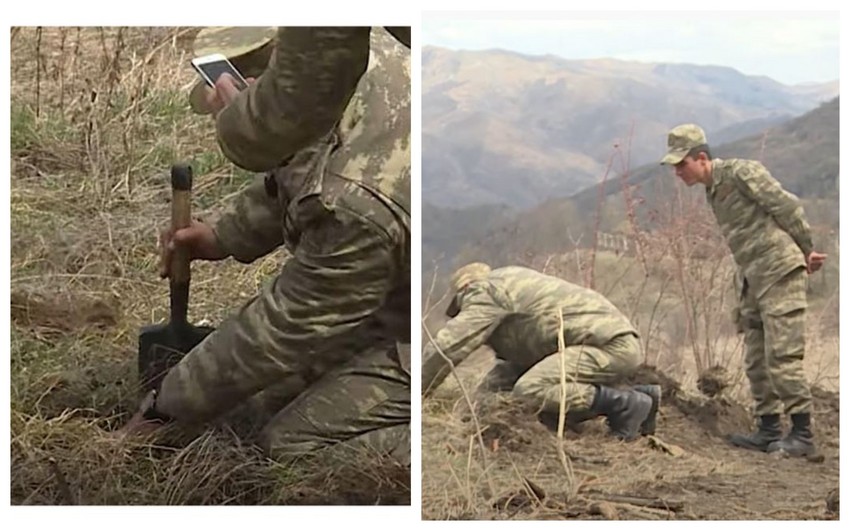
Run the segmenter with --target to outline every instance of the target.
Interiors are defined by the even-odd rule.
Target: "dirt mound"
[[[729,387],[729,377],[726,371],[722,366],[717,365],[712,367],[700,374],[697,380],[697,387],[704,396],[711,397],[715,397],[722,393],[725,389]]]
[[[657,384],[663,387],[659,423],[663,423],[668,407],[673,407],[681,413],[682,419],[698,426],[701,436],[708,435],[724,439],[729,433],[750,431],[754,426],[754,418],[750,409],[744,404],[728,397],[723,391],[728,385],[728,375],[722,367],[716,366],[704,372],[700,378],[701,394],[690,394],[683,391],[679,383],[654,367],[643,365],[630,378],[616,381],[617,386],[628,386],[636,384]],[[480,397],[476,405],[476,413],[485,443],[491,444],[496,443],[508,450],[526,450],[538,440],[550,436],[557,429],[557,417],[541,414],[534,406],[505,394],[493,394]],[[827,438],[838,434],[840,398],[837,393],[814,387],[812,391],[817,435],[822,434]],[[461,421],[468,426],[470,435],[474,433],[475,425],[468,411],[461,415]],[[571,431],[568,424],[565,434],[566,438],[576,438],[589,423],[585,423]]]
[[[730,399],[722,391],[728,387],[728,376],[722,367],[716,365],[702,373],[697,382],[701,394],[689,394],[684,391],[679,383],[655,367],[641,364],[633,375],[615,382],[620,386],[629,386],[639,384],[659,384],[662,389],[662,407],[660,414],[664,416],[664,406],[672,406],[679,410],[687,420],[697,424],[702,432],[715,436],[723,436],[727,433],[749,428],[752,423],[752,416],[745,406]]]
[[[678,396],[672,400],[672,405],[684,414],[686,419],[699,425],[704,432],[713,436],[722,437],[729,433],[749,430],[753,423],[753,418],[751,412],[741,404],[728,399],[724,397],[706,398],[702,396]]]
[[[705,373],[705,385],[713,390],[714,397],[683,392],[679,383],[654,367],[642,365],[633,376],[615,382],[617,386],[629,386],[637,384],[659,384],[662,389],[662,400],[659,415],[664,416],[666,407],[674,407],[683,414],[684,419],[699,426],[701,434],[722,437],[729,433],[749,430],[753,423],[752,413],[742,404],[734,401],[722,393],[726,376],[722,368],[717,367]],[[497,443],[502,447],[513,450],[526,450],[541,438],[546,439],[557,429],[557,415],[542,414],[533,405],[506,394],[492,394],[480,397],[476,405],[476,413],[485,443]],[[565,430],[565,438],[575,438],[589,427],[600,422],[586,422],[570,429],[569,424]],[[475,427],[469,412],[461,415],[461,420],[470,428],[469,434],[473,434]],[[828,405],[837,406],[837,396],[831,401],[825,397],[830,394],[819,390],[817,396]]]
[[[476,433],[476,429],[480,427],[482,440],[492,451],[501,447],[512,451],[527,451],[540,439],[548,440],[551,436],[551,431],[538,420],[538,409],[525,401],[514,398],[508,394],[488,394],[480,397],[476,403],[475,418],[466,410],[460,417],[461,421],[466,427],[467,435],[472,435]]]
[[[656,384],[661,386],[662,390],[662,399],[666,400],[672,398],[681,392],[681,385],[676,381],[655,367],[650,365],[643,364],[638,367],[632,375],[616,380],[613,384],[616,386],[631,386],[645,384]]]

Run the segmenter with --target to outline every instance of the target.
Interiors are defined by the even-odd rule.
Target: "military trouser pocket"
[[[782,303],[772,304],[764,308],[764,313],[771,316],[783,316],[798,311],[803,310],[807,308],[807,302],[804,300],[790,300]]]
[[[807,309],[807,276],[805,269],[799,268],[787,275],[771,287],[760,300],[761,312],[766,315],[777,316],[786,315],[796,311]]]

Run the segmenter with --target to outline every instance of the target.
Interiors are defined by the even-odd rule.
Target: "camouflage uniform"
[[[264,429],[262,445],[274,455],[287,458],[338,444],[368,446],[409,458],[410,377],[408,348],[410,324],[410,112],[409,50],[383,28],[282,28],[273,44],[268,70],[217,116],[218,139],[224,152],[236,164],[254,171],[272,170],[246,190],[214,227],[221,246],[235,259],[248,263],[284,244],[292,253],[277,276],[169,372],[162,383],[156,410],[182,421],[199,422],[220,414],[251,395],[285,381],[303,380],[305,387]]]
[[[738,266],[737,284],[740,302],[736,314],[738,327],[745,335],[745,364],[755,403],[759,429],[750,434],[732,433],[727,438],[732,445],[748,449],[769,452],[782,451],[794,456],[808,456],[816,453],[811,427],[811,395],[803,370],[805,343],[806,277],[808,256],[814,256],[810,230],[797,197],[785,191],[758,161],[710,159],[704,132],[697,125],[687,124],[674,128],[668,135],[668,152],[661,163],[675,164],[686,182],[701,182],[707,186],[706,196]],[[781,437],[780,415],[783,410],[790,415],[792,426],[786,437]]]
[[[422,389],[427,396],[451,371],[437,348],[456,366],[482,345],[489,345],[496,353],[497,363],[481,385],[483,390],[508,390],[537,404],[542,411],[557,412],[560,406],[561,355],[558,351],[559,313],[563,315],[567,387],[567,405],[571,412],[578,413],[589,410],[593,403],[595,387],[632,373],[641,361],[641,346],[635,329],[613,304],[599,293],[523,267],[507,267],[493,270],[479,278],[460,278],[458,286],[474,280],[458,293],[454,303],[459,311],[435,337],[435,344],[428,343],[423,352]]]
[[[813,251],[811,231],[797,197],[783,189],[762,164],[756,161],[732,159],[728,160],[714,159],[711,163],[712,184],[706,189],[706,197],[738,267],[737,284],[740,302],[736,317],[739,328],[744,331],[746,350],[745,359],[746,371],[753,393],[756,415],[809,413],[811,408],[811,395],[804,373],[806,288],[807,284],[805,256]],[[707,143],[703,131],[695,125],[683,125],[672,130],[668,138],[668,154],[661,163],[677,164],[693,148]]]

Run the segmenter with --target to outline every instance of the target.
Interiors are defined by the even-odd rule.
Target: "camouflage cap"
[[[193,43],[194,58],[212,54],[223,54],[244,77],[258,77],[266,68],[271,56],[272,48],[269,44],[274,40],[277,31],[276,27],[211,27],[203,29],[197,34]],[[192,110],[199,114],[207,114],[211,112],[206,103],[206,83],[201,80],[193,86],[189,97]]]
[[[683,124],[672,129],[668,134],[667,153],[661,161],[662,166],[664,164],[676,165],[684,159],[690,150],[696,147],[707,144],[707,140],[704,131],[698,126],[694,124]]]
[[[484,279],[488,276],[491,271],[490,266],[484,263],[479,262],[475,262],[466,265],[458,269],[453,275],[451,279],[451,287],[453,292],[457,292],[468,284],[474,281]]]

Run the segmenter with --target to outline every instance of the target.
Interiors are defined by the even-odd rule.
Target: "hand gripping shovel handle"
[[[190,257],[188,249],[177,246],[173,252],[170,267],[170,284],[171,322],[187,323],[187,314],[190,278]],[[173,232],[191,226],[191,205],[192,171],[191,166],[185,165],[173,165],[171,171],[172,197],[171,227]]]

